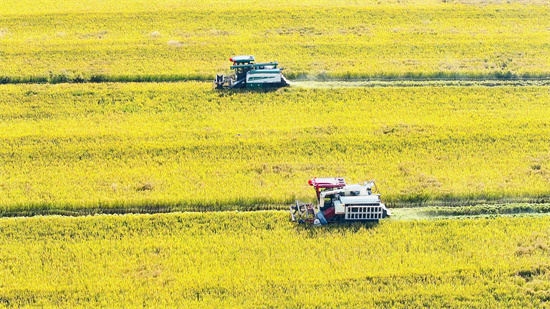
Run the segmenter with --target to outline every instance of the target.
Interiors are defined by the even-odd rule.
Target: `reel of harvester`
[[[313,186],[316,192],[317,198],[317,205],[296,201],[295,205],[290,206],[291,220],[301,223],[326,224],[340,222],[363,221],[371,221],[378,222],[379,220],[391,215],[390,211],[382,202],[380,198],[380,194],[376,194],[377,188],[374,181],[368,181],[357,184],[347,185],[344,178],[340,177],[333,178],[314,178],[308,181],[309,185]]]
[[[221,75],[216,75],[213,85],[215,89],[228,89],[251,88],[275,88],[289,86],[289,82],[285,78],[282,73],[283,68],[278,68],[278,62],[256,63],[254,56],[236,56],[229,59],[233,64],[230,68],[235,72],[229,76]]]

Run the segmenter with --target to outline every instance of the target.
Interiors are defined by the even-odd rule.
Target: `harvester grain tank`
[[[302,223],[307,222],[319,224],[323,224],[340,222],[363,221],[377,221],[391,215],[390,211],[382,202],[374,181],[367,181],[362,183],[347,185],[344,178],[340,177],[334,178],[315,178],[308,181],[309,185],[313,186],[317,196],[317,205],[313,204],[296,201],[295,205],[290,206],[291,220]]]
[[[279,62],[255,63],[255,57],[243,55],[244,56],[235,56],[229,59],[233,64],[230,68],[235,72],[229,76],[221,75],[216,75],[213,86],[218,89],[258,88],[282,87],[290,85],[282,73],[283,68],[277,68]]]

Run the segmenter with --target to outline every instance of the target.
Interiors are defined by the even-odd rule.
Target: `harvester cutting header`
[[[216,79],[214,81],[214,88],[219,89],[255,88],[280,87],[289,86],[288,82],[282,74],[283,68],[278,68],[278,62],[256,63],[254,56],[235,56],[229,59],[233,64],[230,68],[234,70],[234,74],[228,76],[222,75],[216,75]]]
[[[297,221],[301,223],[307,222],[317,224],[323,224],[340,222],[361,221],[378,221],[392,214],[381,201],[380,194],[376,194],[377,190],[376,184],[372,181],[368,181],[358,184],[346,185],[345,179],[341,177],[334,178],[315,178],[308,181],[309,185],[314,187],[317,197],[317,205],[296,201],[296,204],[290,207],[292,221]]]

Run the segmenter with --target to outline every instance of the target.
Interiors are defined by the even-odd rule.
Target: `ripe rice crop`
[[[286,68],[285,72],[289,78],[337,79],[483,79],[549,78],[550,60],[548,21],[550,17],[548,2],[540,0],[502,2],[497,0],[479,1],[456,0],[440,1],[325,1],[233,1],[229,4],[222,1],[132,1],[128,0],[62,1],[58,0],[32,1],[4,0],[0,12],[0,42],[1,50],[0,83],[26,82],[143,81],[209,80],[218,72],[227,72],[230,62],[226,59],[237,54],[253,54],[261,61],[277,60]]]
[[[385,201],[394,206],[438,203],[449,205],[501,201],[544,201],[549,197],[550,166],[549,87],[459,87],[306,89],[292,88],[269,92],[214,92],[209,84],[190,82],[165,84],[108,84],[4,85],[0,87],[0,203],[3,214],[71,213],[194,210],[281,208],[297,199],[312,200],[314,194],[306,180],[316,176],[346,176],[353,182],[376,179]]]
[[[550,94],[549,3],[544,0],[293,0],[235,1],[145,0],[35,1],[3,0],[0,9],[0,85],[0,102],[0,308],[375,308],[514,308],[549,307],[550,203]],[[306,180],[316,176],[345,176],[352,182],[376,179],[384,201],[392,207],[438,205],[442,207],[393,209],[395,215],[378,223],[315,227],[290,223],[286,212],[265,211],[247,212],[228,211],[284,209],[297,199],[311,201],[314,195]],[[264,92],[212,91],[209,82],[217,72],[228,72],[229,56],[252,53],[261,61],[279,60],[288,78],[303,81],[295,87]],[[223,210],[227,212],[107,215],[64,217],[58,215],[191,211]],[[341,80],[357,80],[352,88],[330,88]],[[53,214],[29,218],[1,218]]]
[[[296,308],[444,307],[507,308],[546,307],[548,298],[550,266],[548,262],[550,229],[549,218],[514,218],[419,221],[384,221],[377,225],[354,225],[308,228],[289,223],[286,213],[274,212],[100,216],[71,218],[54,216],[46,217],[0,219],[0,307],[87,308],[133,308],[137,307],[158,308],[261,308],[265,307]]]

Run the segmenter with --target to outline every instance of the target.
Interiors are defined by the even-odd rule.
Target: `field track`
[[[538,217],[550,215],[550,204],[544,203],[510,203],[506,204],[481,205],[467,206],[437,207],[431,206],[421,207],[391,208],[392,216],[385,220],[396,221],[402,221],[419,220],[481,218],[514,217]],[[114,208],[103,208],[99,206],[96,208],[90,208],[69,210],[65,209],[55,209],[39,210],[27,212],[15,211],[6,211],[1,214],[0,218],[15,217],[48,216],[85,216],[103,214],[114,214],[119,215],[130,214],[178,213],[183,212],[169,208],[157,207],[139,207]],[[239,210],[236,212],[245,213],[259,213],[263,212],[278,213],[283,213],[287,212],[287,205],[271,205],[271,209],[243,210]],[[202,207],[202,210],[192,211],[185,211],[182,213],[203,213],[203,214],[219,212],[234,212],[234,210],[218,209],[210,209]]]
[[[538,78],[532,79],[516,78],[504,79],[487,77],[485,78],[433,78],[395,78],[336,80],[319,78],[290,80],[291,87],[306,88],[336,88],[359,87],[445,87],[449,86],[454,87],[470,87],[474,86],[491,87],[507,86],[512,87],[531,86],[550,86],[550,76],[546,78]],[[100,78],[96,80],[52,80],[47,78],[27,79],[16,80],[0,78],[0,84],[46,84],[75,83],[79,84],[88,83],[94,84],[101,83],[147,83],[200,82],[211,83],[208,79],[179,76],[155,76],[143,77],[137,76],[120,78],[116,77],[110,77]]]
[[[510,87],[533,86],[550,86],[550,80],[515,80],[511,81],[497,80],[452,80],[435,80],[431,81],[411,80],[407,81],[403,80],[397,80],[387,81],[381,80],[359,81],[291,81],[291,86],[302,88],[335,88],[358,87],[445,87],[449,86],[454,87],[470,87],[474,86],[489,87],[499,87],[506,86]]]

